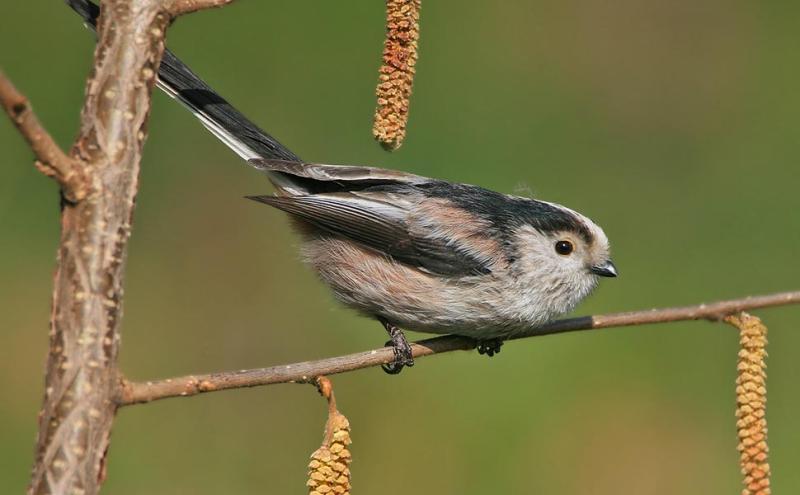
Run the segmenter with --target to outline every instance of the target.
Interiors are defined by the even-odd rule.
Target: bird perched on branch
[[[554,203],[502,194],[473,186],[372,167],[307,164],[237,111],[170,52],[166,51],[159,70],[157,86],[186,106],[216,136],[259,171],[264,172],[276,188],[277,194],[248,197],[288,213],[301,233],[305,258],[342,303],[380,321],[388,331],[396,360],[383,366],[389,374],[413,364],[412,352],[401,328],[432,333],[452,333],[477,339],[479,352],[491,355],[498,352],[502,341],[522,329],[542,324],[572,309],[596,287],[599,277],[616,277],[617,271],[609,256],[609,243],[602,229],[584,215]],[[66,0],[92,27],[99,11],[95,5],[84,0]]]

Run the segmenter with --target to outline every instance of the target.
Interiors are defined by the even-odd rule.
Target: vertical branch
[[[138,183],[140,158],[146,135],[152,89],[163,52],[165,32],[173,16],[210,6],[218,6],[230,1],[105,0],[98,23],[99,37],[81,116],[81,129],[68,161],[55,154],[52,166],[67,162],[87,184],[86,192],[62,202],[61,224],[62,229],[54,284],[44,404],[40,413],[34,465],[29,494],[96,494],[105,476],[105,458],[116,408],[115,395],[118,383],[117,358],[119,347],[125,261]],[[70,0],[88,8],[90,3],[80,0]]]
[[[41,414],[30,493],[96,493],[104,475],[104,460],[116,407],[113,400],[120,335],[124,265],[136,193],[142,147],[145,139],[151,91],[163,48],[164,31],[170,20],[155,0],[132,1],[110,0],[103,3],[93,69],[87,84],[85,100],[81,115],[81,131],[71,153],[91,182],[91,192],[81,202],[63,204],[61,222],[62,228],[54,286],[50,332],[50,352],[47,366],[45,399]]]

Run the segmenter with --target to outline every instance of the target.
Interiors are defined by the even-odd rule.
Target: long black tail
[[[199,119],[204,126],[242,158],[246,160],[257,158],[301,161],[299,157],[248,119],[211,88],[168,49],[164,53],[158,73],[157,86],[170,96],[183,104]],[[100,10],[98,6],[87,0],[66,0],[67,4],[82,17],[88,27],[94,31]],[[283,178],[288,179],[284,174],[278,174]],[[280,184],[286,187],[290,184]]]

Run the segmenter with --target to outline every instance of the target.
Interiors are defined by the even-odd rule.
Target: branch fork
[[[20,133],[30,146],[36,158],[34,164],[37,169],[47,176],[57,181],[61,187],[64,197],[69,201],[75,203],[85,198],[90,190],[90,181],[84,170],[84,164],[80,161],[65,154],[41,124],[33,111],[29,101],[23,94],[19,92],[6,76],[0,71],[0,101],[4,109]]]

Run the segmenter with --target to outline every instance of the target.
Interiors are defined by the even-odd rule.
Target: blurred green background
[[[246,2],[180,19],[169,32],[168,45],[205,79],[255,121],[307,160],[384,166],[557,201],[592,216],[608,232],[621,277],[604,283],[577,311],[584,314],[684,304],[798,288],[800,237],[798,181],[800,96],[799,2],[541,0],[423,2],[420,57],[407,142],[391,156],[372,141],[370,132],[384,21],[383,2],[280,1]],[[683,494],[738,493],[740,481],[733,411],[737,334],[727,326],[690,322],[515,341],[491,361],[470,352],[427,358],[395,378],[373,369],[333,377],[340,406],[353,424],[355,493],[436,493]],[[381,326],[338,307],[301,261],[284,214],[241,198],[270,190],[268,184],[162,93],[155,96],[128,263],[121,367],[133,379],[295,362],[372,348],[386,340]],[[303,493],[307,458],[320,442],[326,407],[310,386],[284,385],[165,401],[121,410],[114,428],[105,494]],[[59,228],[57,186],[34,170],[30,151],[4,117],[0,121],[0,397],[0,492],[21,494],[27,482],[42,388],[51,284]],[[60,0],[4,3],[0,28],[0,65],[33,102],[41,119],[65,147],[74,139],[94,39]],[[800,487],[800,307],[759,311],[770,328],[768,421],[775,493],[792,493]]]

